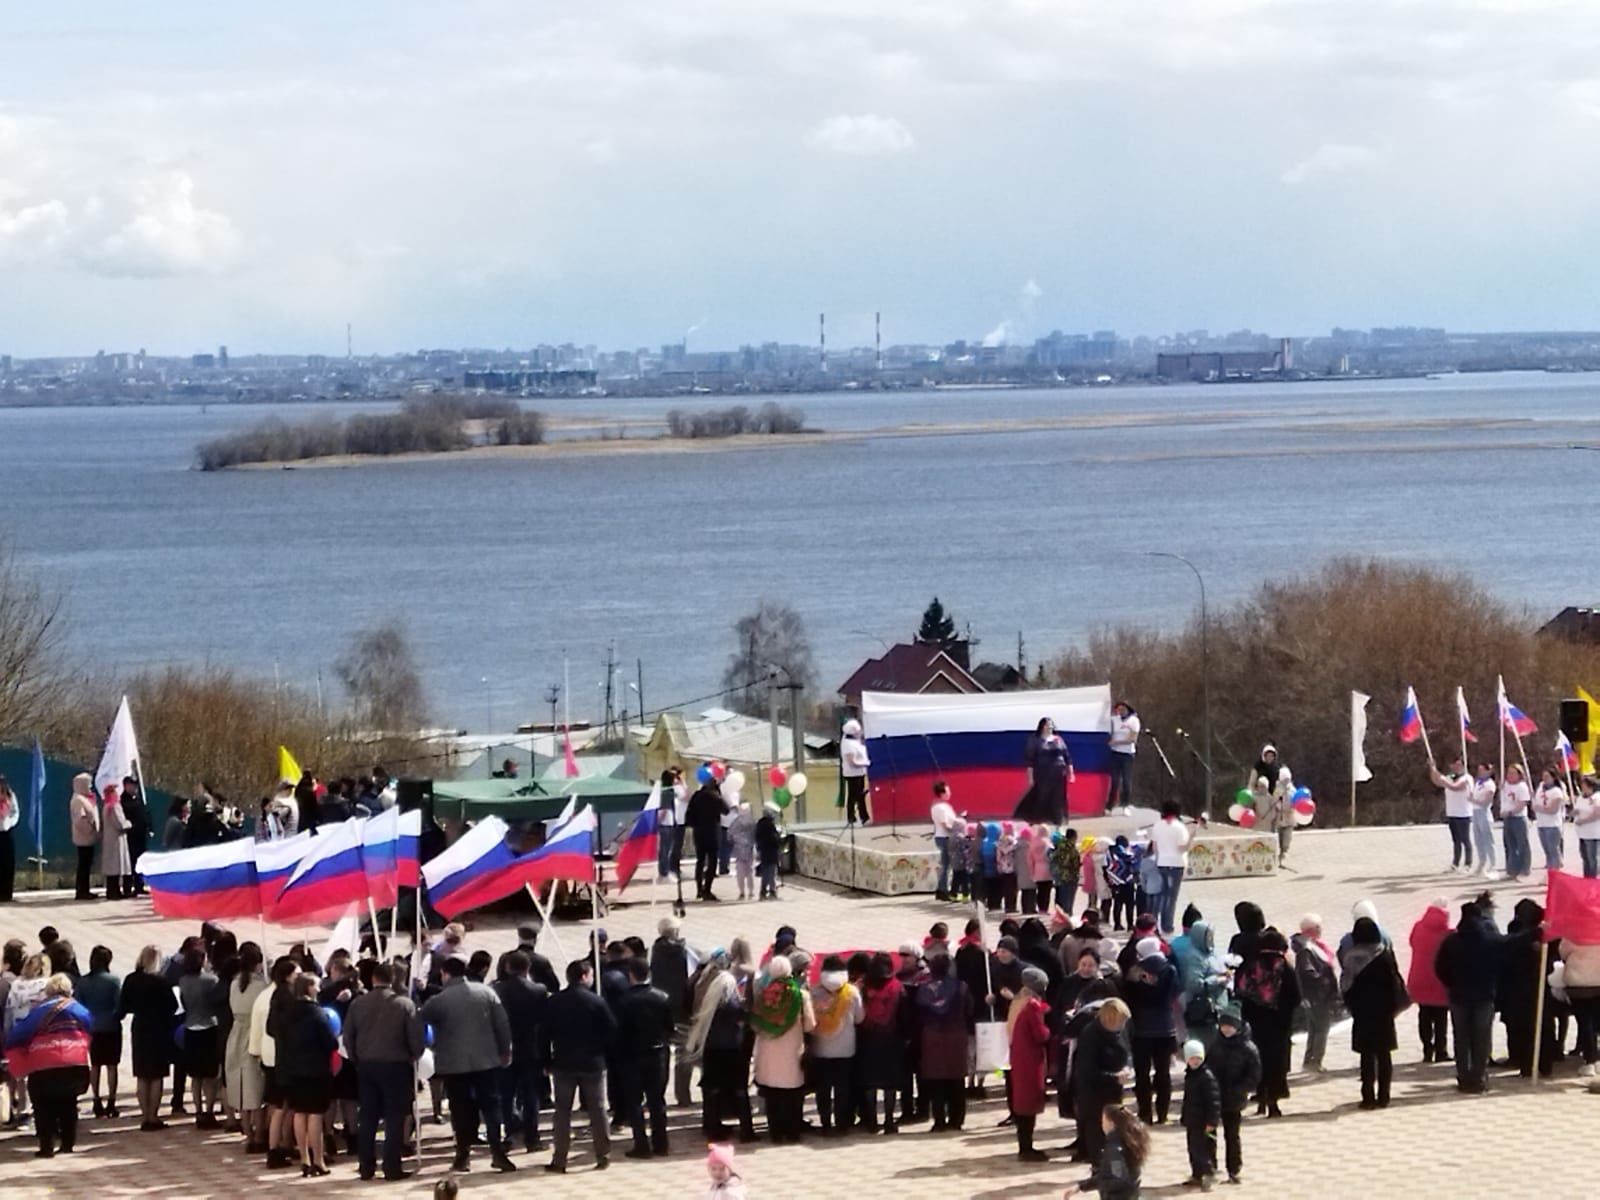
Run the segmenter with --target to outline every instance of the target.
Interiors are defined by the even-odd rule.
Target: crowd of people
[[[1580,776],[1560,763],[1544,766],[1531,785],[1525,765],[1511,762],[1499,778],[1494,764],[1480,761],[1469,775],[1464,758],[1455,756],[1442,771],[1430,764],[1430,778],[1443,791],[1446,821],[1451,836],[1451,871],[1499,879],[1494,828],[1497,807],[1500,820],[1503,876],[1514,882],[1528,879],[1533,870],[1530,824],[1535,832],[1546,870],[1562,868],[1567,823],[1574,825],[1584,878],[1600,878],[1600,778],[1590,775]]]
[[[335,1153],[351,1155],[362,1178],[405,1179],[422,1111],[451,1124],[454,1172],[469,1171],[480,1143],[494,1171],[516,1171],[515,1154],[551,1151],[545,1170],[566,1172],[573,1152],[573,1108],[583,1108],[594,1168],[608,1166],[615,1131],[628,1138],[627,1157],[646,1159],[669,1153],[668,1099],[698,1108],[718,1195],[739,1195],[732,1143],[896,1134],[924,1122],[934,1134],[966,1129],[971,1100],[989,1095],[995,1067],[1022,1161],[1045,1161],[1040,1125],[1050,1113],[1072,1124],[1071,1157],[1090,1170],[1083,1184],[1112,1197],[1137,1195],[1154,1126],[1183,1126],[1193,1186],[1241,1178],[1246,1120],[1279,1118],[1291,1095],[1293,1033],[1306,1032],[1299,1072],[1321,1075],[1330,1025],[1341,1014],[1352,1018],[1362,1109],[1389,1106],[1400,1014],[1415,1004],[1423,1062],[1452,1062],[1463,1094],[1487,1090],[1492,1021],[1504,1022],[1512,1066],[1550,1073],[1574,1026],[1586,1076],[1600,1059],[1600,948],[1560,944],[1544,986],[1543,1029],[1534,1055],[1541,910],[1523,899],[1503,932],[1485,892],[1451,915],[1440,900],[1409,930],[1410,971],[1403,979],[1389,932],[1366,900],[1336,941],[1315,914],[1301,917],[1288,937],[1252,902],[1236,904],[1227,949],[1192,903],[1171,938],[1146,910],[1121,934],[1091,905],[1079,917],[1004,915],[991,949],[979,914],[954,935],[942,921],[896,950],[807,950],[789,925],[764,945],[691,948],[674,917],[662,918],[654,943],[596,935],[561,978],[537,948],[538,926],[520,926],[517,947],[493,955],[458,924],[412,954],[381,958],[373,941],[319,963],[303,943],[268,961],[261,946],[211,924],[167,954],[146,945],[130,973],[118,975],[110,949],[95,945],[81,971],[74,948],[46,927],[35,950],[7,941],[0,976],[11,1128],[33,1121],[41,1157],[74,1150],[82,1095],[96,1119],[120,1116],[125,1030],[141,1131],[190,1115],[199,1130],[226,1128],[267,1165],[322,1176]]]

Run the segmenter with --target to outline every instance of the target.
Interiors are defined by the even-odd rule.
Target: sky
[[[873,311],[882,311],[885,343],[1031,339],[1053,330],[1158,333],[1199,328],[1307,335],[1342,326],[1417,324],[1463,330],[1600,328],[1600,296],[1590,269],[1600,243],[1600,4],[1579,0],[650,0],[220,5],[86,1],[9,8],[0,30],[0,351],[27,356],[121,350],[342,353],[349,321],[358,353],[444,346],[522,347],[564,340],[624,349],[688,338],[692,350],[811,339],[825,309],[832,344],[870,343]]]

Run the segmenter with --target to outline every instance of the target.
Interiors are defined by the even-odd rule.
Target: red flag
[[[1548,875],[1545,909],[1546,933],[1549,940],[1566,938],[1583,945],[1600,945],[1600,879],[1586,879],[1553,869]]]
[[[566,778],[575,778],[580,776],[581,772],[573,751],[570,735],[570,727],[563,726],[564,736],[563,746],[564,758],[564,770]]]

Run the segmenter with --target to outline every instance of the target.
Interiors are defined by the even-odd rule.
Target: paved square
[[[1401,1018],[1393,1107],[1379,1114],[1356,1111],[1359,1091],[1347,1025],[1334,1028],[1324,1079],[1293,1076],[1284,1119],[1245,1121],[1245,1185],[1217,1192],[1279,1200],[1361,1198],[1397,1191],[1419,1200],[1537,1194],[1542,1200],[1596,1195],[1586,1170],[1600,1099],[1582,1090],[1569,1059],[1555,1081],[1536,1088],[1497,1072],[1489,1096],[1465,1097],[1455,1091],[1451,1066],[1420,1066],[1414,1018]],[[349,1157],[332,1160],[332,1177],[302,1181],[295,1172],[266,1172],[258,1158],[244,1159],[237,1138],[176,1124],[160,1134],[139,1133],[136,1116],[115,1121],[83,1119],[77,1154],[40,1163],[29,1133],[0,1135],[0,1188],[5,1196],[179,1197],[232,1195],[253,1191],[413,1196],[428,1194],[450,1161],[448,1128],[424,1125],[424,1175],[404,1185],[361,1184]],[[915,1125],[893,1138],[867,1136],[788,1147],[753,1146],[740,1155],[742,1172],[754,1200],[895,1194],[927,1198],[1051,1197],[1084,1173],[1064,1160],[1030,1168],[1018,1164],[1011,1130],[995,1128],[1004,1107],[992,1099],[971,1109],[966,1134],[936,1136]],[[1307,911],[1320,912],[1333,939],[1348,929],[1350,906],[1363,896],[1373,900],[1405,966],[1409,926],[1435,895],[1459,904],[1483,885],[1439,871],[1449,855],[1446,831],[1441,827],[1299,833],[1288,871],[1271,878],[1189,883],[1183,891],[1218,927],[1219,944],[1232,934],[1232,904],[1252,898],[1288,933]],[[780,922],[797,926],[802,945],[815,951],[918,940],[936,918],[958,923],[968,911],[923,898],[850,897],[831,887],[799,881],[786,884],[781,901],[692,905],[684,927],[692,944],[707,949],[742,933],[763,948]],[[511,1177],[490,1173],[485,1154],[461,1180],[464,1192],[559,1199],[620,1193],[644,1200],[700,1196],[705,1188],[697,1109],[674,1109],[671,1159],[635,1163],[617,1154],[608,1173],[596,1176],[580,1136],[569,1175],[557,1178],[541,1170],[549,1154],[515,1156],[523,1169]],[[0,910],[0,935],[33,941],[40,926],[53,923],[74,945],[82,962],[96,942],[114,949],[116,973],[126,973],[146,941],[171,951],[191,926],[153,918],[146,902],[76,903],[60,895],[26,896]],[[1147,1195],[1176,1195],[1187,1172],[1182,1130],[1158,1128],[1145,1177]],[[612,936],[635,934],[651,941],[668,896],[652,907],[646,886],[635,903],[614,908],[603,922]],[[468,944],[496,951],[515,943],[510,920],[481,922]],[[1049,1114],[1041,1119],[1039,1145],[1054,1150],[1069,1140],[1069,1127]],[[1502,922],[1517,897],[1542,894],[1542,885],[1515,889],[1496,883]],[[582,947],[587,923],[560,923],[553,930],[568,951]],[[561,965],[556,939],[547,932],[540,947]],[[235,926],[242,939],[258,934],[253,922]],[[124,1078],[123,1112],[135,1108]]]

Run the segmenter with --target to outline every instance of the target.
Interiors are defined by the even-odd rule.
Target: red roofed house
[[[859,710],[862,693],[866,691],[912,694],[982,694],[986,689],[950,651],[936,643],[915,642],[893,645],[882,657],[867,660],[838,689],[846,705]]]

